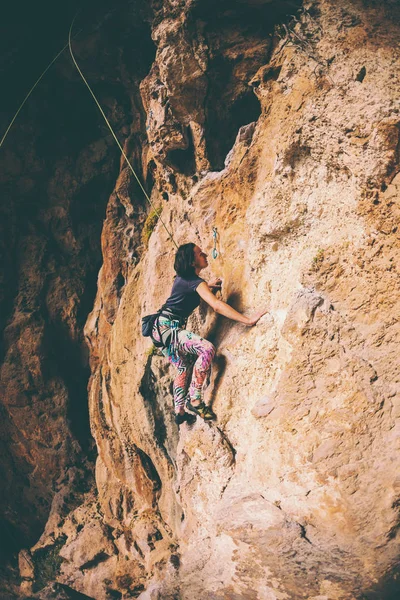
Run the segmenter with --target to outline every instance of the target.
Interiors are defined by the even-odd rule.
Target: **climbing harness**
[[[216,259],[218,257],[217,244],[217,238],[218,234],[217,229],[216,227],[213,227],[213,239],[214,247],[213,245],[212,255],[213,259]]]
[[[166,231],[169,237],[178,250],[178,246],[174,239],[172,234],[168,229],[162,218],[160,213],[153,204],[143,186],[139,178],[133,168],[116,135],[103,110],[89,84],[85,78],[73,54],[71,40],[73,26],[78,14],[78,12],[72,21],[69,32],[69,46],[71,57],[79,73],[92,96],[98,107],[106,123],[118,146],[124,158],[141,189],[145,197],[153,209]]]
[[[178,346],[178,335],[180,326],[180,322],[177,320],[172,320],[170,328],[171,333],[171,337],[169,345],[167,349],[169,358],[170,356],[173,363],[177,363],[179,361]]]
[[[176,315],[169,309],[163,306],[158,312],[144,317],[142,319],[142,336],[151,338],[155,347],[160,348],[164,348],[167,350],[167,354],[175,365],[180,360],[179,351],[179,340],[178,335],[180,330],[186,328],[187,319]],[[159,320],[160,317],[166,319],[168,324],[166,331],[161,332]],[[153,335],[154,328],[156,328],[159,339],[155,339]],[[161,323],[161,329],[163,326]]]
[[[69,47],[67,43],[58,53],[42,73],[31,88],[21,104],[18,109],[9,125],[2,138],[0,142],[0,148],[1,148],[10,130],[18,115],[22,109],[28,99],[36,87],[47,72],[56,61],[61,54]],[[73,38],[77,37],[82,31],[82,29],[75,34],[74,34]]]
[[[171,359],[175,365],[180,359],[179,352],[179,340],[178,336],[181,329],[185,329],[187,321],[187,319],[175,315],[170,309],[162,307],[159,315],[169,320],[169,331],[166,337],[160,335],[160,338],[167,351],[167,354]]]

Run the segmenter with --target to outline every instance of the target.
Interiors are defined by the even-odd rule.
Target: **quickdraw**
[[[180,328],[180,322],[177,320],[172,320],[170,327],[171,335],[171,339],[167,350],[169,358],[170,356],[175,365],[180,359],[178,350],[179,348],[179,340],[178,336]]]
[[[213,239],[214,247],[213,245],[212,255],[213,259],[217,259],[218,255],[217,246],[217,238],[218,234],[217,229],[216,227],[213,227]]]

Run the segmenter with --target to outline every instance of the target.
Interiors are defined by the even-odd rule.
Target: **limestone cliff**
[[[178,429],[173,422],[171,388],[172,370],[140,334],[140,316],[156,311],[168,295],[172,283],[174,247],[160,221],[154,219],[123,160],[108,203],[101,236],[102,259],[95,302],[83,330],[90,353],[89,405],[91,430],[97,446],[95,488],[83,490],[79,505],[68,512],[56,493],[44,534],[34,548],[19,555],[24,591],[29,597],[56,598],[72,589],[97,600],[112,598],[151,600],[278,600],[305,598],[316,600],[389,599],[398,595],[400,480],[398,474],[399,409],[399,303],[400,103],[400,4],[353,0],[319,0],[301,3],[250,1],[153,1],[151,14],[140,12],[143,22],[149,23],[156,53],[150,67],[130,79],[135,116],[124,146],[178,243],[194,241],[211,254],[213,226],[218,230],[218,256],[206,274],[223,278],[221,298],[246,313],[267,305],[270,312],[252,329],[216,316],[203,305],[189,324],[217,346],[215,366],[207,395],[219,420]],[[56,558],[55,585],[41,590],[37,575],[52,552]],[[123,24],[129,32],[131,13]]]

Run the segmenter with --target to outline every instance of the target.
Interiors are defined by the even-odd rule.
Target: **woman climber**
[[[198,335],[185,329],[187,320],[191,313],[199,306],[201,298],[214,309],[217,313],[248,326],[254,326],[267,311],[261,311],[250,317],[246,317],[221,300],[217,299],[213,293],[221,288],[222,279],[216,279],[208,284],[198,276],[200,272],[208,266],[207,256],[195,243],[187,243],[179,247],[176,253],[174,267],[177,274],[175,278],[170,296],[157,315],[151,336],[158,346],[162,344],[162,352],[178,370],[178,375],[174,381],[173,390],[176,416],[175,421],[179,425],[184,422],[193,423],[195,416],[185,411],[185,407],[205,420],[215,419],[215,415],[209,406],[205,404],[202,398],[202,390],[205,380],[210,378],[211,364],[215,354],[215,348],[211,343]],[[193,372],[190,385],[188,379],[193,364]]]

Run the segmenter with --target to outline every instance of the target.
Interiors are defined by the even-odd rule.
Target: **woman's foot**
[[[211,420],[216,419],[216,415],[209,406],[207,406],[204,402],[200,401],[193,400],[194,404],[192,404],[190,398],[186,402],[186,408],[192,412],[198,415],[202,418],[207,421]]]
[[[193,415],[185,411],[186,412],[181,412],[176,414],[175,417],[175,423],[179,426],[185,422],[187,422],[189,426],[190,425],[191,425],[196,421],[196,417]]]

